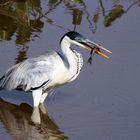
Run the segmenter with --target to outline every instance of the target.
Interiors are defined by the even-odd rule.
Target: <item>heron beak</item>
[[[107,59],[109,59],[109,57],[105,54],[99,50],[96,50],[95,53]]]
[[[109,59],[109,57],[105,54],[102,52],[101,51],[101,50],[108,53],[112,53],[112,52],[98,44],[87,39],[86,40],[83,44],[84,45],[86,49],[88,49],[91,53],[92,55],[93,52],[107,59]]]

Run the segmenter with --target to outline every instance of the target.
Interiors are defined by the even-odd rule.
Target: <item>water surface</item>
[[[117,0],[110,1],[104,0],[93,1],[75,0],[71,1],[65,0],[53,0],[15,1],[2,0],[0,4],[0,75],[13,64],[20,62],[27,58],[37,56],[48,50],[56,50],[60,52],[59,41],[63,34],[70,30],[74,30],[85,35],[88,38],[101,44],[105,47],[113,52],[110,56],[111,60],[107,60],[98,56],[94,56],[92,65],[86,63],[90,54],[83,50],[78,50],[84,55],[84,66],[79,77],[72,83],[56,90],[52,95],[48,97],[45,103],[46,104],[47,112],[44,116],[40,110],[39,114],[41,122],[41,125],[36,125],[31,122],[31,118],[33,110],[32,105],[32,96],[23,92],[13,91],[1,91],[0,94],[0,139],[6,140],[19,139],[44,139],[42,140],[51,139],[92,140],[136,140],[140,139],[140,113],[139,109],[140,103],[140,80],[139,76],[140,68],[140,54],[139,56],[140,48],[140,27],[140,0]]]

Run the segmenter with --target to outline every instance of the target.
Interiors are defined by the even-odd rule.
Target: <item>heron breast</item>
[[[75,51],[76,59],[77,57],[76,61],[76,65],[72,75],[69,81],[70,82],[76,79],[80,73],[81,69],[83,65],[83,58],[81,54]]]

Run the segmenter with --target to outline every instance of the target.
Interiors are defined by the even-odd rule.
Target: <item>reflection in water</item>
[[[124,7],[122,5],[118,4],[114,5],[115,6],[111,9],[113,10],[110,10],[107,16],[105,16],[104,21],[104,25],[107,27],[111,25],[111,23],[123,15],[123,14],[128,12],[133,5],[137,4],[137,2],[133,2],[135,3],[130,4],[128,8],[125,10],[124,11]]]
[[[0,21],[0,40],[11,40],[11,38],[13,35],[16,29],[16,24],[12,18],[4,15],[0,14],[0,19],[3,19],[1,20]],[[0,12],[1,14],[1,9]]]
[[[40,7],[40,2],[41,1],[37,0],[32,1],[29,0],[25,1],[9,1],[9,3],[6,2],[8,1],[2,1],[0,5],[0,15],[3,20],[0,21],[0,34],[1,40],[5,40],[9,39],[14,35],[12,34],[16,33],[16,44],[25,45],[31,39],[34,34],[34,32],[40,32],[44,24],[41,20],[40,18],[41,14]]]
[[[16,63],[20,62],[26,59],[27,57],[26,53],[27,53],[28,48],[27,45],[29,41],[34,40],[35,40],[36,37],[38,37],[37,32],[41,32],[43,27],[44,27],[44,23],[41,18],[42,14],[40,0],[33,0],[35,1],[29,0],[26,1],[22,0],[18,1],[2,0],[4,1],[0,1],[0,19],[3,19],[1,20],[0,21],[0,41],[7,40],[11,40],[14,35],[16,37],[15,42],[16,44],[21,46],[21,49],[19,49],[16,59]]]
[[[106,1],[100,0],[98,0],[99,4],[93,13],[89,12],[88,9],[86,1],[82,0],[72,0],[74,1],[66,0],[53,0],[43,1],[45,2],[38,0],[23,0],[15,1],[7,0],[4,0],[0,1],[0,20],[0,33],[0,41],[7,40],[15,39],[16,46],[17,45],[21,45],[21,49],[19,49],[18,55],[16,58],[16,63],[20,62],[27,58],[26,54],[28,49],[26,46],[29,46],[28,42],[33,41],[37,38],[39,38],[39,34],[38,33],[42,32],[43,29],[46,22],[53,26],[57,27],[63,30],[76,30],[76,27],[81,25],[83,19],[83,15],[85,15],[90,31],[94,34],[95,34],[97,29],[97,25],[99,21],[100,15],[102,15],[104,19],[103,24],[106,27],[110,26],[114,21],[120,17],[129,10],[133,5],[138,4],[139,6],[139,0],[138,1],[134,1],[134,3],[130,3],[130,7],[129,5],[127,9],[125,9],[119,0],[113,0],[113,4],[111,9],[106,8],[105,5]],[[67,12],[67,14],[69,14],[73,17],[71,23],[72,24],[74,28],[72,29],[68,29],[62,25],[58,25],[55,20],[51,17],[50,13],[51,13],[58,10],[56,9],[59,9],[60,4],[63,4]],[[46,3],[47,7],[46,6],[42,7],[42,3]]]
[[[70,1],[66,0],[65,2],[64,0],[65,7],[68,8],[66,9],[70,11],[69,14],[72,14],[73,18],[73,22],[72,23],[74,26],[74,30],[76,30],[76,26],[81,24],[82,18],[84,14],[86,15],[86,19],[88,24],[89,24],[89,28],[93,34],[94,32],[95,34],[95,30],[96,30],[93,21],[92,23],[92,18],[89,12],[88,13],[88,9],[84,1],[82,0],[76,0]]]
[[[106,27],[112,25],[110,24],[118,18],[121,17],[124,12],[123,7],[120,5],[115,5],[115,7],[113,7],[113,8],[109,13],[106,17],[105,15],[104,24]]]
[[[60,131],[58,126],[55,123],[48,115],[43,105],[39,110],[39,108],[35,108],[33,111],[33,108],[27,104],[16,105],[5,101],[2,99],[0,99],[0,120],[8,131],[7,132],[16,140],[34,139],[45,140],[64,140],[68,139],[68,138],[64,136],[62,132]],[[32,122],[31,120],[32,117]]]
[[[83,12],[82,11],[78,9],[74,9],[73,12],[73,20],[74,30],[76,30],[76,25],[80,25],[81,24]]]
[[[28,47],[29,46],[24,46],[18,51],[17,58],[15,58],[16,62],[17,63],[22,62],[22,61],[27,59],[27,55],[26,54]]]
[[[47,17],[49,13],[53,12],[54,10],[56,11],[58,6],[62,3],[63,3],[66,8],[73,17],[73,19],[72,24],[76,26],[81,24],[82,18],[85,13],[88,24],[89,22],[89,27],[95,34],[95,26],[92,24],[97,24],[98,20],[97,21],[97,17],[99,18],[100,11],[102,11],[102,15],[104,16],[104,26],[108,26],[125,12],[132,7],[132,5],[139,3],[139,1],[135,1],[135,2],[131,4],[127,10],[124,10],[122,5],[120,1],[114,1],[114,4],[112,9],[106,9],[102,0],[99,0],[99,2],[100,8],[99,5],[96,9],[95,13],[93,13],[93,16],[91,16],[85,3],[84,0],[75,0],[71,1],[63,0],[49,0],[47,6],[48,4],[48,9],[44,11],[43,7],[41,5],[41,1],[39,0],[33,0],[35,1],[30,0],[22,1],[24,0],[16,1],[10,1],[4,0],[0,2],[0,18],[4,20],[0,20],[0,40],[10,40],[12,36],[16,33],[16,44],[24,45],[33,38],[33,39],[37,36],[36,32],[41,32],[44,26],[44,20],[50,24],[55,25],[60,28],[67,29],[62,27],[64,26],[62,25],[57,25],[53,19]]]

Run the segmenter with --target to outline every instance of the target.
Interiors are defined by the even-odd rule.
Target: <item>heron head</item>
[[[77,45],[88,50],[92,53],[93,52],[105,58],[109,58],[107,55],[102,52],[101,51],[101,50],[106,52],[111,53],[111,51],[110,51],[98,44],[92,41],[90,41],[90,40],[86,38],[82,35],[77,32],[73,31],[71,31],[67,33],[62,37],[61,42],[64,37],[68,37],[69,38],[69,42],[73,44]]]

